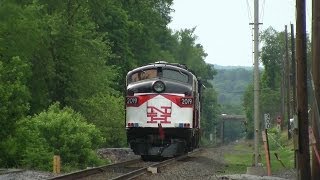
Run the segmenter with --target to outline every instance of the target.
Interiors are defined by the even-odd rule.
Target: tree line
[[[260,36],[262,45],[261,49],[260,60],[263,66],[261,73],[260,86],[260,99],[261,123],[260,125],[263,129],[264,127],[263,113],[270,113],[272,123],[274,124],[277,116],[281,115],[281,88],[282,76],[284,76],[283,69],[287,66],[284,62],[286,50],[286,46],[285,42],[286,36],[285,31],[276,31],[273,27],[269,27],[262,32]],[[246,90],[243,97],[243,105],[246,116],[248,120],[248,130],[247,137],[252,138],[254,134],[253,115],[254,111],[253,100],[253,84],[249,84]],[[307,60],[308,68],[310,71],[311,59],[311,43],[308,39],[307,46],[307,53],[308,57]],[[292,57],[291,46],[289,42],[288,47],[288,51],[290,62]],[[290,117],[284,116],[283,119],[284,123],[287,124]],[[288,39],[291,39],[291,35],[288,33]],[[291,81],[294,79],[291,77]],[[285,103],[287,100],[285,98]]]
[[[207,55],[201,44],[196,43],[195,28],[174,31],[167,27],[171,20],[172,0],[69,0],[65,1],[47,0],[2,0],[0,4],[0,121],[1,128],[0,137],[0,166],[5,167],[25,167],[46,170],[50,170],[52,166],[52,156],[59,153],[64,163],[64,171],[74,168],[81,168],[103,163],[95,154],[95,149],[99,147],[127,147],[124,126],[124,107],[125,77],[127,72],[135,67],[160,60],[185,64],[200,77],[207,88],[204,91],[202,110],[202,127],[205,134],[211,133],[219,111],[217,100],[217,94],[207,81],[212,79],[216,73],[213,67],[206,64],[204,60]]]

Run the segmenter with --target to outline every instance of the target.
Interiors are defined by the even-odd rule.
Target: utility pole
[[[283,58],[281,62],[282,69],[281,72],[281,93],[280,91],[281,95],[281,118],[284,119],[285,113],[285,58]]]
[[[287,25],[285,25],[285,53],[285,78],[284,76],[286,84],[285,86],[286,90],[286,107],[287,115],[286,117],[288,121],[288,124],[290,124],[290,120],[289,122],[290,116],[290,78],[289,73],[290,69],[289,62],[289,57],[288,40],[288,36]],[[283,117],[282,123],[284,123],[284,119]]]
[[[320,14],[320,1],[318,0],[313,0],[312,7],[313,7],[312,12],[312,74],[314,85],[314,93],[315,97],[312,110],[313,117],[312,118],[312,127],[316,141],[316,147],[320,147],[319,138],[319,130],[316,122],[320,120],[316,118],[320,118],[318,115],[319,110],[320,110],[319,106],[320,96],[320,72],[319,68],[320,64]],[[315,154],[313,150],[312,153],[312,179],[317,180],[315,179],[320,179],[320,166],[317,161],[316,155]],[[315,105],[317,104],[318,106]]]
[[[258,166],[259,148],[259,138],[261,133],[260,132],[260,120],[259,95],[260,91],[259,82],[259,0],[255,0],[254,3],[254,150],[255,164],[256,168]]]
[[[297,94],[299,95],[297,99],[298,103],[297,105],[298,121],[298,150],[297,154],[298,162],[298,179],[301,180],[311,179],[310,164],[309,140],[308,131],[308,110],[307,87],[307,68],[306,35],[306,0],[296,0],[296,24],[297,28],[296,36],[296,40],[297,72]]]
[[[295,50],[295,44],[294,27],[292,23],[291,26],[291,64],[291,69],[292,77],[291,75],[292,93],[292,98],[293,96],[292,103],[292,107],[293,123],[292,125],[294,126],[297,112],[296,105],[297,107],[296,100],[296,96],[297,98],[296,91],[296,69]],[[297,127],[291,127],[289,123],[288,127],[288,131],[290,127],[293,133],[294,132],[291,137],[291,135],[289,131],[288,134],[288,138],[289,140],[292,136],[295,137],[296,133],[295,134],[296,128]],[[296,168],[297,161],[297,157],[296,150],[295,148],[294,155],[294,168]],[[296,144],[294,144],[294,147],[296,147]]]
[[[291,58],[292,58],[291,65],[291,69],[292,77],[291,75],[292,93],[292,111],[293,117],[297,114],[296,112],[296,108],[297,104],[296,103],[296,96],[297,98],[296,91],[296,65],[295,54],[295,50],[294,27],[292,23],[291,26]]]

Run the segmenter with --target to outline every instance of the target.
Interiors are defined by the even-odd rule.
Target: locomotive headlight
[[[164,91],[165,89],[165,84],[161,81],[156,81],[155,83],[154,81],[153,87],[154,91],[157,91],[155,92],[160,93]]]

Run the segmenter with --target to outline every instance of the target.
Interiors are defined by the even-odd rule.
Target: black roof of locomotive
[[[149,65],[164,64],[165,66],[168,65],[175,66],[186,70],[190,71],[187,67],[186,65],[177,63],[169,63],[165,61],[158,61],[154,63],[150,63]]]
[[[141,71],[141,70],[150,68],[155,67],[167,67],[176,68],[184,71],[185,72],[190,74],[196,77],[196,75],[189,69],[188,69],[186,65],[175,63],[170,63],[163,61],[158,61],[158,62],[147,64],[149,65],[142,66],[137,68],[130,71],[129,71],[127,75],[131,74],[137,71]]]

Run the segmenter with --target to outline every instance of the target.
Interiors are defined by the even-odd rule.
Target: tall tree
[[[177,39],[177,44],[178,44],[175,52],[171,52],[174,54],[175,60],[179,63],[187,65],[198,77],[201,77],[203,83],[208,87],[212,87],[212,85],[207,81],[212,79],[216,73],[213,66],[208,64],[206,64],[205,59],[207,55],[204,50],[201,44],[198,44],[195,42],[198,36],[194,35],[195,28],[192,29],[186,29],[176,32],[175,36]]]
[[[14,134],[15,124],[19,119],[25,116],[29,109],[29,104],[28,102],[30,98],[30,93],[27,87],[27,80],[30,76],[31,71],[30,70],[30,65],[22,60],[18,57],[14,57],[7,61],[2,61],[0,58],[0,98],[1,102],[0,113],[0,124],[1,128],[0,137],[2,139],[8,138],[7,137]]]
[[[89,1],[90,10],[90,14],[93,20],[97,25],[97,31],[105,34],[111,48],[111,54],[108,61],[105,64],[110,65],[117,69],[119,73],[116,82],[115,80],[114,88],[120,91],[122,91],[124,87],[125,77],[126,73],[134,67],[137,63],[135,59],[133,54],[132,49],[129,43],[129,38],[131,29],[135,28],[135,24],[130,20],[128,12],[124,9],[121,1],[113,0],[96,0],[92,1]]]
[[[265,83],[263,85],[264,87],[268,87],[274,90],[278,89],[280,86],[281,79],[282,63],[284,56],[285,49],[284,32],[277,32],[274,28],[270,27],[264,31],[261,36],[261,40],[263,45],[262,47],[261,56],[261,60],[264,66],[265,70],[263,75],[262,78]]]
[[[254,136],[254,124],[253,117],[254,111],[253,113],[254,108],[253,103],[253,84],[249,84],[245,92],[243,100],[243,105],[247,121],[246,123],[245,121],[246,129],[246,137],[250,139],[252,139]]]
[[[4,139],[14,133],[15,123],[21,118],[27,114],[29,109],[30,92],[27,86],[27,82],[32,74],[30,59],[35,51],[38,47],[36,43],[39,41],[38,38],[37,22],[32,20],[35,14],[36,7],[30,7],[27,9],[22,8],[11,1],[2,1],[0,8],[0,84],[0,100],[1,104],[0,111],[0,120],[1,128],[0,139]]]
[[[26,36],[35,38],[25,39],[23,43],[28,44],[27,50],[31,47],[36,47],[29,51],[28,59],[32,65],[32,77],[29,83],[28,82],[32,97],[31,104],[31,114],[38,112],[47,107],[54,101],[59,101],[63,105],[69,105],[74,107],[75,109],[80,110],[79,104],[79,100],[101,91],[112,91],[110,84],[114,77],[115,72],[105,65],[110,55],[110,48],[109,43],[105,35],[96,31],[96,26],[89,16],[89,7],[87,1],[57,1],[41,1],[19,2],[15,5],[25,11],[33,10],[33,17],[27,14],[23,14],[24,22],[32,22],[33,24],[26,27],[28,33],[34,31],[33,36]],[[12,42],[18,43],[19,39],[10,38]],[[16,53],[20,55],[21,51]]]
[[[214,132],[214,128],[216,127],[219,122],[218,121],[218,116],[220,113],[220,107],[217,101],[217,94],[215,90],[211,88],[207,88],[209,89],[205,89],[204,92],[202,100],[201,119],[201,126],[203,133],[204,131],[205,138],[209,138],[209,134]]]

